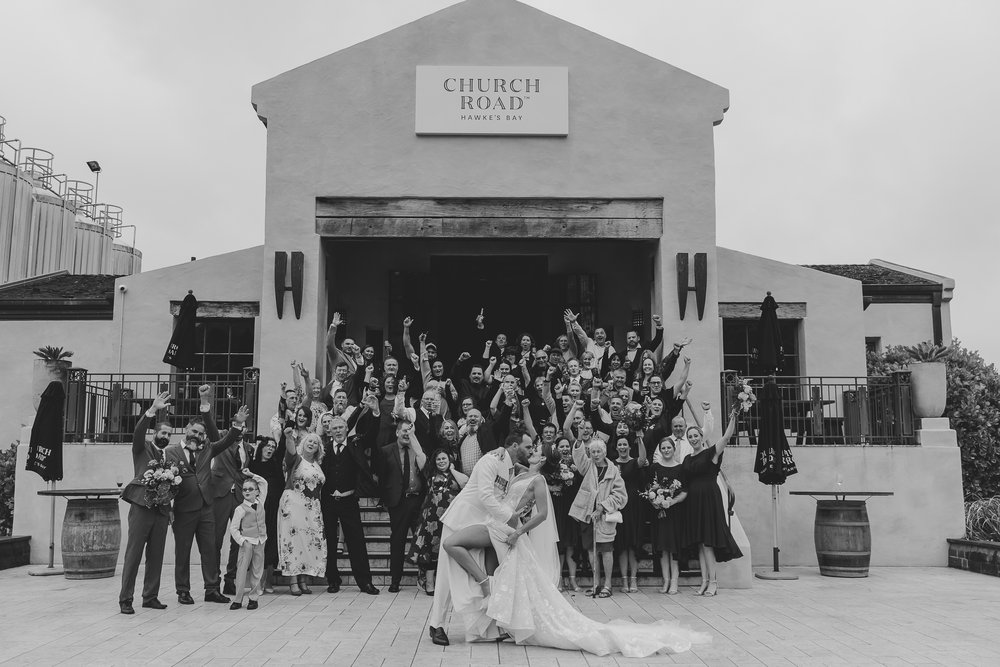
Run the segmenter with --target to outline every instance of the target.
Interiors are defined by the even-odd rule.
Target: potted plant
[[[68,378],[68,370],[71,366],[69,358],[73,356],[73,351],[64,350],[62,347],[44,346],[37,349],[32,353],[38,358],[34,360],[33,379],[32,384],[33,406],[37,410],[42,392],[53,381],[59,381],[66,385]]]
[[[903,348],[910,358],[908,367],[911,374],[912,405],[915,416],[922,418],[936,418],[943,415],[946,405],[947,390],[946,369],[946,359],[951,355],[951,348],[926,341],[917,345]]]

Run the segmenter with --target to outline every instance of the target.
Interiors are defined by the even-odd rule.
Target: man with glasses
[[[229,603],[230,599],[221,594],[219,588],[219,552],[216,548],[212,479],[212,460],[235,443],[249,414],[247,406],[242,406],[234,417],[232,426],[223,438],[206,446],[206,428],[203,420],[197,416],[188,422],[182,442],[168,446],[164,452],[166,462],[177,466],[181,475],[181,483],[174,501],[175,584],[179,604],[193,604],[190,581],[190,558],[192,543],[197,540],[207,602]]]

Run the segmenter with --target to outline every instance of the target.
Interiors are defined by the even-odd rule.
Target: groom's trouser
[[[390,579],[392,584],[398,584],[402,579],[406,539],[409,532],[415,530],[423,500],[423,495],[405,495],[396,506],[388,508],[391,529],[390,540]]]

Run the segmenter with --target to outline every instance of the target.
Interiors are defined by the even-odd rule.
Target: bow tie
[[[257,503],[255,502],[256,503],[251,503],[251,508],[256,511],[257,507]]]

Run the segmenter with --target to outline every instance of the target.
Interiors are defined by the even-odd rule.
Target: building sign
[[[472,135],[523,135],[566,136],[568,132],[568,67],[509,66],[501,67],[454,66],[416,66],[416,97],[415,130],[417,134]]]

